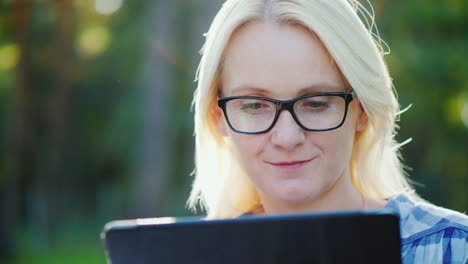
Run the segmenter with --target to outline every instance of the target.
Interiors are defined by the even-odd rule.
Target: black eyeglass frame
[[[349,104],[353,101],[355,95],[354,91],[352,92],[333,92],[313,94],[298,97],[293,99],[287,100],[278,100],[269,98],[253,96],[238,96],[218,98],[218,105],[223,111],[226,120],[229,126],[234,132],[244,134],[260,134],[265,133],[269,131],[273,128],[277,121],[282,110],[287,110],[289,112],[297,124],[303,129],[307,131],[328,131],[336,129],[342,126],[346,119]],[[296,114],[294,110],[294,104],[298,101],[306,98],[315,97],[319,97],[321,96],[337,96],[343,98],[345,101],[345,108],[344,115],[342,120],[337,126],[329,128],[323,129],[310,129],[306,127],[301,123]],[[236,99],[255,99],[273,102],[276,106],[276,111],[274,119],[271,124],[267,129],[257,132],[250,132],[240,131],[234,128],[231,124],[228,117],[226,109],[226,102]]]

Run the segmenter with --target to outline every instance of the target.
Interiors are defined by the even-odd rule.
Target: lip
[[[294,161],[290,161],[272,162],[265,162],[279,169],[284,170],[296,170],[304,166],[308,163],[313,160],[313,158],[311,159]]]

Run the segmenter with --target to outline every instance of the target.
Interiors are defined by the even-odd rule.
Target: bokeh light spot
[[[466,128],[468,128],[468,101],[465,101],[464,105],[463,106],[461,114],[462,120],[463,123]]]
[[[120,9],[123,3],[123,0],[95,0],[95,8],[98,13],[108,15],[113,13]]]
[[[79,53],[84,57],[92,57],[97,55],[101,53],[108,47],[110,40],[110,34],[108,29],[101,26],[97,26],[86,29],[79,35],[78,42]]]
[[[20,51],[19,47],[15,44],[8,44],[1,47],[0,48],[0,70],[7,70],[11,69],[16,66],[19,61],[20,57]]]

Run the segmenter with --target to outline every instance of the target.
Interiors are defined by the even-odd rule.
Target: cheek
[[[229,139],[230,139],[230,143],[237,158],[240,162],[246,166],[249,166],[254,160],[254,158],[259,156],[265,151],[265,147],[267,142],[267,138],[265,134],[255,135],[239,134],[234,132],[230,132]]]
[[[331,151],[333,151],[336,161],[346,165],[349,161],[353,146],[354,138],[354,133],[339,133],[342,131],[336,131],[338,132],[333,143],[332,141],[330,147]]]
[[[347,122],[341,127],[335,130],[327,132],[325,133],[330,133],[324,137],[323,142],[326,142],[324,148],[323,146],[325,152],[328,152],[327,158],[332,160],[330,162],[342,164],[346,167],[349,162],[354,144],[354,139],[356,131],[356,127],[353,122]]]
[[[344,124],[340,128],[329,131],[308,133],[308,143],[319,149],[325,162],[326,162],[328,168],[342,164],[346,167],[349,162],[354,144],[354,140],[356,131],[356,113],[350,110]]]

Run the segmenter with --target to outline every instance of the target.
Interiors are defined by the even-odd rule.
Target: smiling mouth
[[[265,162],[275,167],[282,169],[296,169],[301,167],[305,165],[309,162],[313,160],[314,159],[310,159],[306,160],[294,161],[288,162],[290,161],[284,162]]]

